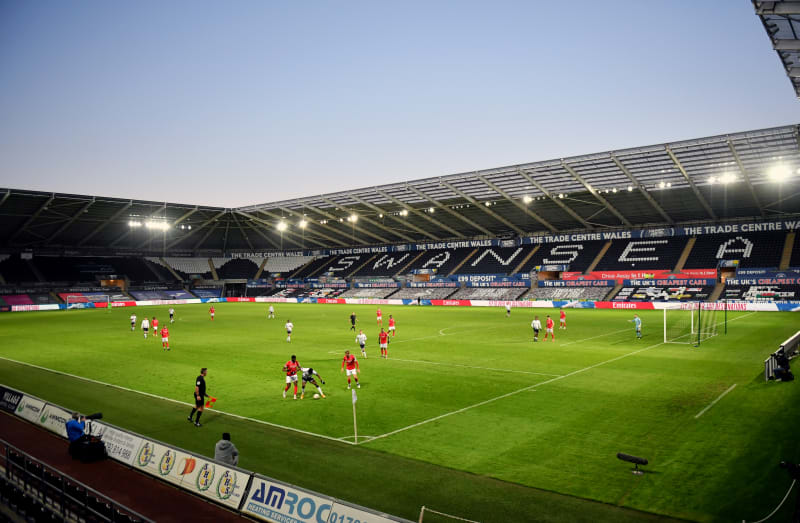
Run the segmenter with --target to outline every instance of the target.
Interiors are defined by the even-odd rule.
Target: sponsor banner
[[[519,279],[517,275],[509,277],[504,274],[458,274],[453,276],[459,282],[490,282],[502,280],[517,280]]]
[[[242,508],[242,512],[270,522],[291,523],[324,523],[330,521],[331,512],[333,501],[304,490],[255,475],[248,496]],[[346,522],[354,520],[341,519]]]
[[[399,520],[385,514],[380,514],[372,511],[368,511],[360,507],[354,506],[342,501],[335,501],[330,511],[330,516],[327,523],[353,522],[352,523],[360,522],[363,523],[393,523]]]
[[[560,274],[563,280],[575,280],[612,279],[622,284],[623,280],[675,279],[706,278],[716,278],[717,273],[715,269],[695,269],[693,270],[686,270],[680,273],[673,274],[668,270],[647,270],[635,271],[631,270],[615,271],[593,271],[588,274],[569,272]]]
[[[422,268],[424,269],[415,269],[411,270],[411,274],[435,274],[438,270],[434,268],[426,268],[428,269]]]
[[[13,414],[15,412],[23,397],[22,393],[12,389],[0,385],[0,409]]]
[[[186,459],[185,469],[179,470],[182,477],[181,488],[188,490],[193,493],[206,497],[216,502],[238,509],[248,481],[249,474],[234,469],[197,456],[189,456],[180,460]],[[178,461],[178,468],[183,467],[183,461]]]
[[[730,278],[726,279],[726,285],[739,285],[743,286],[754,285],[796,285],[800,284],[800,275],[792,276],[787,275],[783,278],[765,277],[739,278],[737,274],[737,278]]]
[[[569,265],[557,265],[551,264],[549,265],[542,265],[536,266],[532,269],[537,272],[563,272],[568,271]]]
[[[392,282],[369,282],[361,283],[357,282],[353,284],[355,288],[396,288],[402,285],[398,282],[394,281]]]
[[[530,287],[531,283],[530,280],[525,281],[511,278],[502,278],[495,281],[471,281],[466,283],[466,287],[502,287],[506,288],[515,287]]]
[[[142,439],[133,461],[133,466],[137,469],[156,477],[191,490],[186,483],[186,478],[193,478],[197,475],[198,460],[189,454],[147,439]]]
[[[795,277],[800,276],[800,268],[790,268],[783,270],[777,271],[773,268],[741,268],[736,271],[736,277],[745,276],[759,276],[783,278],[784,277]]]
[[[647,302],[617,302],[599,301],[594,303],[594,308],[605,309],[644,309],[651,310],[656,308],[653,303]]]
[[[297,303],[297,299],[295,298],[274,297],[270,296],[266,296],[264,297],[255,297],[253,301],[260,303]]]
[[[306,303],[312,303],[333,304],[345,304],[347,303],[346,299],[342,298],[305,298],[301,300]]]
[[[309,287],[313,289],[334,288],[348,288],[348,285],[346,281],[333,281],[325,283],[310,283]],[[373,286],[378,286],[377,284]]]
[[[55,310],[66,309],[66,304],[46,304],[42,305],[11,305],[11,312],[25,312],[36,311]]]
[[[91,435],[100,436],[105,444],[107,455],[111,458],[130,466],[134,466],[134,460],[137,456],[137,452],[141,448],[143,441],[141,437],[131,433],[126,432],[115,427],[99,422],[92,422],[91,429]]]
[[[552,306],[556,308],[580,308],[591,309],[595,308],[595,302],[585,301],[552,301]]]
[[[675,279],[654,279],[640,280],[632,279],[630,280],[623,280],[623,285],[637,287],[672,287],[677,285],[684,286],[707,287],[716,285],[716,279],[680,279],[676,281]]]
[[[115,301],[111,302],[111,308],[120,307],[125,307],[136,306],[138,302],[134,301]]]
[[[687,277],[694,278],[712,278],[716,279],[717,275],[717,269],[683,269],[680,274],[670,275],[670,277],[679,278]]]
[[[429,301],[431,305],[440,306],[471,306],[471,300],[441,300],[433,299]]]
[[[46,404],[41,413],[37,422],[41,426],[65,438],[67,437],[66,424],[71,418],[72,413],[52,404]]]
[[[610,279],[608,280],[602,279],[596,280],[538,280],[538,287],[612,287],[616,285],[616,280]]]
[[[256,298],[252,297],[229,297],[225,299],[228,302],[254,302]]]
[[[38,424],[44,408],[46,404],[42,401],[23,394],[22,398],[17,405],[16,414],[21,417],[33,423]]]
[[[436,280],[438,281],[422,282],[409,282],[409,287],[418,288],[454,288],[459,287],[459,283],[455,281],[449,280]]]

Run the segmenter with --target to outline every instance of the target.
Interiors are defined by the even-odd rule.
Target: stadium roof
[[[578,230],[598,230],[733,220],[774,218],[800,214],[800,126],[793,125],[516,165],[247,206],[237,209],[7,189],[0,189],[0,246],[5,250],[54,248],[68,251],[113,250],[119,252],[183,253],[333,247],[488,237],[504,237]]]
[[[776,52],[781,60],[798,97],[800,97],[800,1],[769,1],[753,0],[756,13],[760,18]]]

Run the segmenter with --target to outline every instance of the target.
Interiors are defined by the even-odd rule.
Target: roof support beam
[[[525,178],[530,183],[535,186],[538,190],[566,212],[585,227],[593,230],[594,226],[588,222],[560,200],[560,199],[553,197],[551,193],[538,182],[527,172],[521,169],[520,168],[519,174]]]
[[[193,252],[198,250],[199,248],[208,238],[214,231],[217,227],[217,225],[216,224],[212,224],[208,229],[207,231],[197,243],[193,246],[192,250]]]
[[[756,7],[756,13],[759,15],[793,15],[800,14],[800,2],[786,0],[782,1],[768,2],[763,2],[762,5]]]
[[[320,246],[329,246],[314,239],[306,235],[307,227],[300,235],[289,229],[283,232],[286,235],[293,236],[301,236],[301,239]],[[341,246],[347,246],[347,243],[326,234],[318,230],[316,230],[312,233],[322,238],[333,244]],[[285,219],[281,216],[259,208],[258,212],[277,220],[282,220]],[[275,224],[255,218],[256,220],[273,229]],[[311,223],[317,223],[313,220],[307,220]],[[339,232],[334,229],[334,232]]]
[[[363,220],[368,223],[376,227],[402,239],[410,242],[414,240],[411,237],[399,232],[395,229],[391,229],[376,221],[367,216],[359,216],[359,220]],[[343,209],[347,212],[358,215],[358,211],[336,203],[325,197],[319,197],[325,202]]]
[[[200,225],[190,231],[185,235],[181,237],[176,239],[167,245],[165,249],[172,249],[174,246],[192,236],[223,215],[229,211],[226,209],[217,213],[207,220]],[[207,238],[207,234],[201,242]],[[213,226],[211,229],[213,230]],[[196,249],[197,247],[193,248]]]
[[[570,166],[562,160],[561,163],[562,167],[576,179],[580,183],[615,216],[624,224],[629,227],[633,225],[596,190],[593,190],[591,186]]]
[[[55,194],[51,194],[51,195],[38,209],[34,214],[29,217],[26,221],[8,240],[9,244],[35,220],[49,205],[55,198]]]
[[[172,223],[170,227],[174,227],[178,225],[190,216],[198,211],[200,207],[196,206],[194,208],[185,213]],[[149,240],[145,241],[136,248],[141,249],[149,243]],[[165,208],[166,210],[166,203]]]
[[[631,182],[633,187],[636,187],[640,193],[661,216],[670,224],[674,225],[674,221],[666,212],[635,178],[631,172],[627,168],[616,156],[614,153],[609,153],[612,160]]]
[[[351,223],[351,227],[353,232],[357,231],[362,234],[370,237],[381,243],[392,243],[388,239],[361,227],[352,222]],[[329,212],[314,206],[306,204],[305,207],[329,220],[338,221],[339,218]],[[293,214],[296,212],[282,206],[281,209],[288,213]],[[328,226],[330,228],[336,232],[335,228]],[[334,207],[339,205],[334,203]]]
[[[245,224],[262,237],[265,241],[276,249],[280,249],[280,246],[258,228],[254,226],[249,222],[245,222]],[[253,215],[243,211],[236,210],[233,212],[247,218],[252,221],[268,226],[271,224]]]
[[[121,215],[129,209],[133,203],[130,199],[126,204],[115,213],[108,219],[103,222],[90,233],[86,236],[79,242],[78,242],[77,246],[81,246],[98,233],[108,225],[113,222]]]
[[[739,156],[731,139],[728,137],[726,141],[733,156],[745,181],[753,200],[757,207],[761,216],[765,216],[764,210],[758,198],[746,169]]]
[[[1,207],[10,196],[11,195],[11,191],[10,189],[6,191],[2,198],[0,198],[0,205]]]
[[[431,239],[440,240],[440,238],[429,232],[410,223],[406,220],[401,219],[381,209],[375,205],[355,195],[349,195],[350,198],[359,203],[369,208],[374,210],[385,217],[388,217],[404,226],[417,232]]]
[[[251,251],[255,251],[255,250],[252,244],[241,223],[238,219],[235,212],[232,212],[231,215],[232,218],[236,224],[241,234],[244,238],[247,244]]]
[[[424,199],[426,199],[435,205],[435,207],[441,209],[474,228],[487,236],[493,236],[492,232],[466,217],[458,213],[449,206],[438,201],[412,186],[408,186],[408,189]]]
[[[352,244],[356,239],[354,236],[356,231],[377,239],[383,243],[391,243],[378,235],[363,230],[360,226],[352,225],[352,235],[341,231],[335,227],[326,223],[321,225],[332,232],[343,237]],[[333,222],[338,222],[339,218],[332,214],[324,210],[317,207],[306,204],[304,207]],[[279,207],[280,210],[290,215],[294,214],[298,211],[294,211],[286,207]],[[364,240],[358,239],[359,243],[364,243]],[[348,243],[343,244],[348,246]]]
[[[508,200],[527,215],[537,220],[554,234],[558,230],[551,224],[539,215],[531,210],[525,205],[519,202],[519,200],[514,198],[499,187],[484,177],[480,175],[476,177],[489,187]]]
[[[712,219],[716,220],[717,217],[713,210],[689,176],[676,156],[669,146],[665,146],[665,150],[673,162],[690,186],[698,200]]]
[[[226,221],[225,230],[223,236],[223,253],[227,248],[227,242],[230,226],[230,219],[229,219],[227,220]]]
[[[50,242],[65,230],[71,225],[85,212],[96,202],[94,197],[89,201],[76,212],[72,218],[65,223],[54,233],[45,241],[48,243]]]
[[[522,236],[526,233],[519,228],[501,216],[491,210],[483,204],[452,185],[449,182],[443,181],[441,183],[455,193],[478,207],[484,212],[493,218],[516,232],[518,235]]]
[[[379,194],[390,200],[404,209],[416,215],[433,224],[438,228],[443,229],[457,237],[462,237],[464,234],[435,219],[428,214],[420,211],[408,204],[394,197],[382,190],[376,188],[375,191]],[[436,240],[440,240],[442,239],[434,234],[430,233],[429,236]]]

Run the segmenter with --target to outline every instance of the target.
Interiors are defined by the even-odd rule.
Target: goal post
[[[111,307],[111,297],[108,295],[92,295],[88,296],[84,295],[67,295],[65,299],[66,307],[67,310],[76,309],[95,308],[94,304],[99,303],[106,305],[98,307],[96,308],[105,308],[110,311]]]
[[[663,329],[664,343],[692,344],[696,346],[714,336],[718,335],[718,325],[722,323],[727,327],[725,319],[718,324],[717,317],[718,304],[712,303],[693,302],[689,303],[680,303],[680,307],[663,309]],[[726,315],[728,307],[724,307]]]

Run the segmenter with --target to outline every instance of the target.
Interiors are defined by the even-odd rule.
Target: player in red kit
[[[162,350],[166,351],[170,350],[168,336],[169,338],[169,332],[167,326],[164,326],[161,331],[162,343]]]
[[[349,350],[345,350],[345,355],[342,362],[341,370],[340,372],[346,369],[347,382],[348,384],[347,389],[351,389],[351,375],[355,380],[357,389],[361,387],[358,378],[359,364],[355,356],[351,354]]]
[[[283,370],[286,374],[286,386],[283,392],[283,398],[286,398],[286,393],[292,384],[294,384],[294,398],[296,401],[298,388],[297,382],[298,378],[297,374],[301,367],[295,355],[291,355],[291,360],[284,365]]]
[[[390,313],[389,318],[389,322],[388,331],[391,332],[393,338],[395,336],[396,328],[395,321]]]
[[[159,323],[156,317],[154,316],[151,322],[152,330],[154,335],[153,338],[157,340],[156,335],[158,332],[158,327]]]
[[[547,314],[546,325],[546,330],[544,339],[546,342],[548,334],[552,336],[552,340],[554,343],[555,338],[554,333],[553,327],[554,329],[554,322],[552,318],[548,315]]]
[[[560,324],[559,328],[562,329],[566,329],[566,317],[565,313],[562,308],[560,311]]]
[[[379,336],[379,344],[381,352],[381,357],[388,359],[388,351],[389,337],[387,331],[386,333],[382,327]]]
[[[378,308],[376,312],[376,323],[382,325],[382,312],[380,308]]]
[[[215,314],[215,309],[213,305],[212,305],[209,310],[210,318],[213,322]]]

